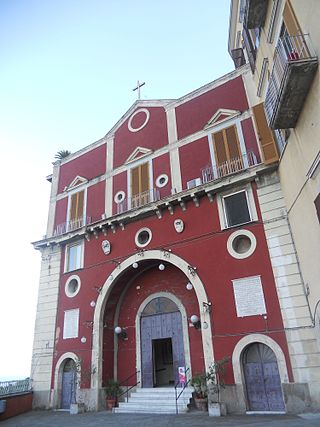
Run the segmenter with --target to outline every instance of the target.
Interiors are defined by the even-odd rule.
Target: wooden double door
[[[141,318],[140,327],[141,325],[141,369],[142,387],[150,387],[173,386],[178,380],[178,368],[185,365],[185,359],[181,313],[177,312],[153,314]]]
[[[277,361],[274,352],[267,346],[260,343],[256,343],[249,346],[245,351],[243,358],[243,365],[246,387],[249,410],[253,411],[270,412],[281,412],[285,411],[285,407],[283,397],[280,378]]]

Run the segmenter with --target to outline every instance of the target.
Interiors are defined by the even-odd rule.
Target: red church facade
[[[72,392],[65,385],[69,375],[77,375],[76,392],[89,410],[103,408],[102,390],[109,379],[116,378],[121,382],[130,377],[129,383],[141,388],[172,387],[178,381],[178,367],[187,368],[187,379],[208,369],[213,361],[229,356],[224,397],[228,412],[263,411],[293,411],[289,385],[293,378],[284,324],[284,312],[279,303],[279,287],[274,275],[280,274],[266,232],[274,225],[273,209],[267,207],[267,200],[277,183],[274,167],[277,157],[277,149],[258,104],[254,106],[246,78],[247,68],[243,67],[177,100],[137,101],[105,137],[54,165],[47,236],[33,245],[43,253],[33,359],[35,406],[62,408],[70,406]],[[271,384],[260,390],[256,387],[260,380]]]

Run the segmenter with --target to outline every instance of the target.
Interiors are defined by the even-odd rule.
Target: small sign
[[[179,379],[180,384],[185,384],[186,382],[186,371],[184,366],[182,367],[178,367]]]
[[[102,249],[105,255],[106,255],[110,254],[111,250],[111,245],[109,241],[107,240],[103,240],[101,246],[102,244]]]

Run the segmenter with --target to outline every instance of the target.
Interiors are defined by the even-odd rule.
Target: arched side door
[[[248,403],[250,411],[268,411],[281,412],[285,411],[285,407],[284,403],[278,366],[275,354],[269,347],[261,343],[255,343],[250,345],[244,350],[243,359],[243,367],[245,379]]]
[[[61,409],[69,409],[71,404],[71,403],[75,403],[75,399],[76,377],[76,368],[75,363],[72,359],[68,359],[64,365],[62,376],[62,382],[61,405]]]

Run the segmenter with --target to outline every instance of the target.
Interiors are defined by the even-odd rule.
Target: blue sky
[[[29,376],[40,264],[40,254],[33,250],[30,242],[40,239],[45,233],[50,186],[44,177],[52,172],[52,162],[57,151],[67,149],[73,152],[101,138],[120,118],[136,99],[137,93],[132,91],[138,79],[147,83],[142,89],[141,99],[178,98],[234,69],[227,51],[230,0],[202,0],[197,2],[188,0],[137,1],[121,0],[0,0],[0,137],[2,157],[0,176],[2,183],[2,198],[1,221],[3,225],[1,252],[2,281],[0,291],[0,333],[1,339],[0,376]]]

